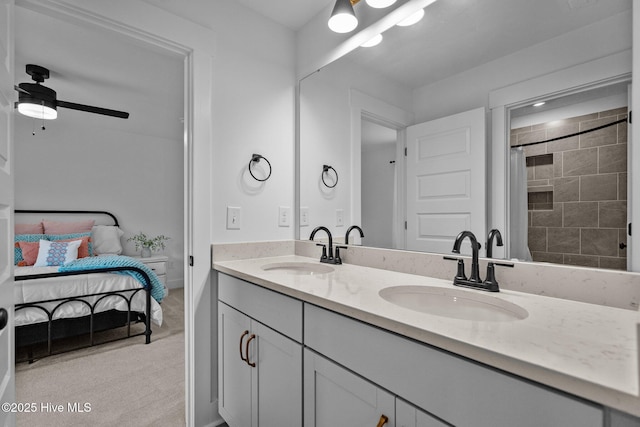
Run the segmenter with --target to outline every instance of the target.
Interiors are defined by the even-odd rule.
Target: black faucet
[[[324,247],[322,253],[320,260],[321,263],[337,264],[341,264],[343,262],[339,256],[339,251],[336,247],[337,255],[334,259],[333,248],[333,240],[332,235],[329,229],[323,226],[319,226],[314,229],[311,234],[309,240],[313,241],[315,236],[318,231],[325,231],[328,236],[328,255],[326,245],[319,243],[316,245]]]
[[[493,251],[493,242],[494,238],[498,239],[496,244],[501,247],[503,246],[503,242],[502,237],[500,231],[496,229],[493,229],[489,231],[488,240],[486,250],[486,254],[487,258],[493,258],[492,249]]]
[[[481,245],[477,241],[475,235],[470,231],[463,231],[456,237],[452,251],[453,253],[460,254],[460,247],[463,240],[468,237],[470,239],[472,250],[472,257],[471,276],[468,280],[463,274],[461,278],[459,273],[454,280],[454,285],[478,287],[476,285],[481,285],[482,281],[479,274],[479,250]]]
[[[358,226],[357,225],[353,225],[347,229],[345,236],[345,244],[349,244],[349,236],[351,231],[355,229],[358,230],[361,238],[364,238],[364,234],[362,229]]]

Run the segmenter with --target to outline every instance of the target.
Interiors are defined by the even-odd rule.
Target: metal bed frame
[[[151,340],[151,280],[147,273],[138,267],[111,267],[105,268],[77,271],[50,273],[22,276],[15,276],[14,281],[33,280],[48,278],[81,275],[92,273],[127,271],[140,273],[147,287],[141,288],[104,292],[25,303],[15,305],[15,311],[30,308],[37,308],[46,313],[48,321],[16,327],[16,347],[30,346],[47,342],[47,356],[54,354],[52,350],[53,340],[89,334],[89,345],[75,347],[71,350],[89,347],[96,345],[94,333],[125,326],[127,330],[126,336],[103,341],[97,344],[103,344],[141,335],[145,335],[145,344],[149,344]],[[90,310],[90,315],[74,318],[52,319],[57,310],[66,304],[75,301],[85,304]],[[52,214],[102,214],[111,217],[115,226],[119,225],[115,215],[105,211],[45,210],[15,210],[15,213],[31,214],[35,213]],[[125,312],[114,310],[96,313],[96,308],[106,297],[115,296],[126,300],[128,310]],[[131,302],[134,296],[140,291],[145,292],[146,307],[143,314],[131,310]],[[145,331],[131,334],[131,323],[145,322]],[[29,350],[27,357],[16,362],[28,361],[32,362],[36,359]],[[58,302],[51,311],[40,304]],[[82,298],[98,297],[96,301],[92,304]],[[56,325],[62,325],[62,333],[54,333]],[[87,332],[86,324],[87,318],[89,322],[89,327]]]

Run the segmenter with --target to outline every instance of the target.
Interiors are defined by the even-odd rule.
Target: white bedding
[[[116,290],[135,289],[142,287],[140,282],[128,275],[109,273],[88,273],[79,275],[31,280],[16,280],[14,288],[14,296],[15,304],[28,303],[59,298],[77,296]],[[39,309],[30,307],[17,310],[15,314],[15,326],[48,321],[47,313]],[[90,308],[84,303],[77,301],[73,301],[58,308],[54,314],[53,319],[78,317],[90,314]],[[123,298],[116,296],[108,296],[101,301],[95,309],[95,313],[115,309],[123,311],[128,311],[127,303]],[[14,272],[15,276],[39,274],[57,272],[58,267],[16,267]],[[134,311],[146,312],[146,295],[145,291],[140,291],[133,297],[130,308]],[[155,299],[151,298],[151,321],[161,327],[163,317],[162,308]],[[59,302],[40,304],[51,311]],[[92,304],[100,297],[90,297],[83,299]]]

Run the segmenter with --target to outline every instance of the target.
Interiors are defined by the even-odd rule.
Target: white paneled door
[[[13,132],[14,75],[13,12],[14,0],[0,0],[0,403],[3,407],[0,411],[0,426],[10,426],[15,425],[15,415],[11,410],[11,403],[15,401],[14,361],[13,296],[13,192],[12,164]]]
[[[486,193],[485,162],[486,158],[485,125],[485,112],[484,107],[466,112],[407,127],[407,249],[429,252],[442,253],[451,252],[456,235],[463,230],[471,230],[480,242],[484,242],[486,227]]]

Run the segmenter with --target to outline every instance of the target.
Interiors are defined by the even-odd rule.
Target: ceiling
[[[145,45],[135,43],[130,39],[94,27],[90,28],[59,20],[22,7],[15,7],[15,83],[33,82],[25,70],[26,63],[40,65],[50,70],[50,78],[42,84],[56,91],[58,100],[130,112],[130,118],[125,120],[58,107],[58,119],[47,123],[48,127],[65,125],[68,121],[94,127],[116,127],[122,131],[182,140],[183,127],[180,121],[183,114],[183,58]],[[15,120],[28,121],[30,127],[33,119],[17,114]]]

